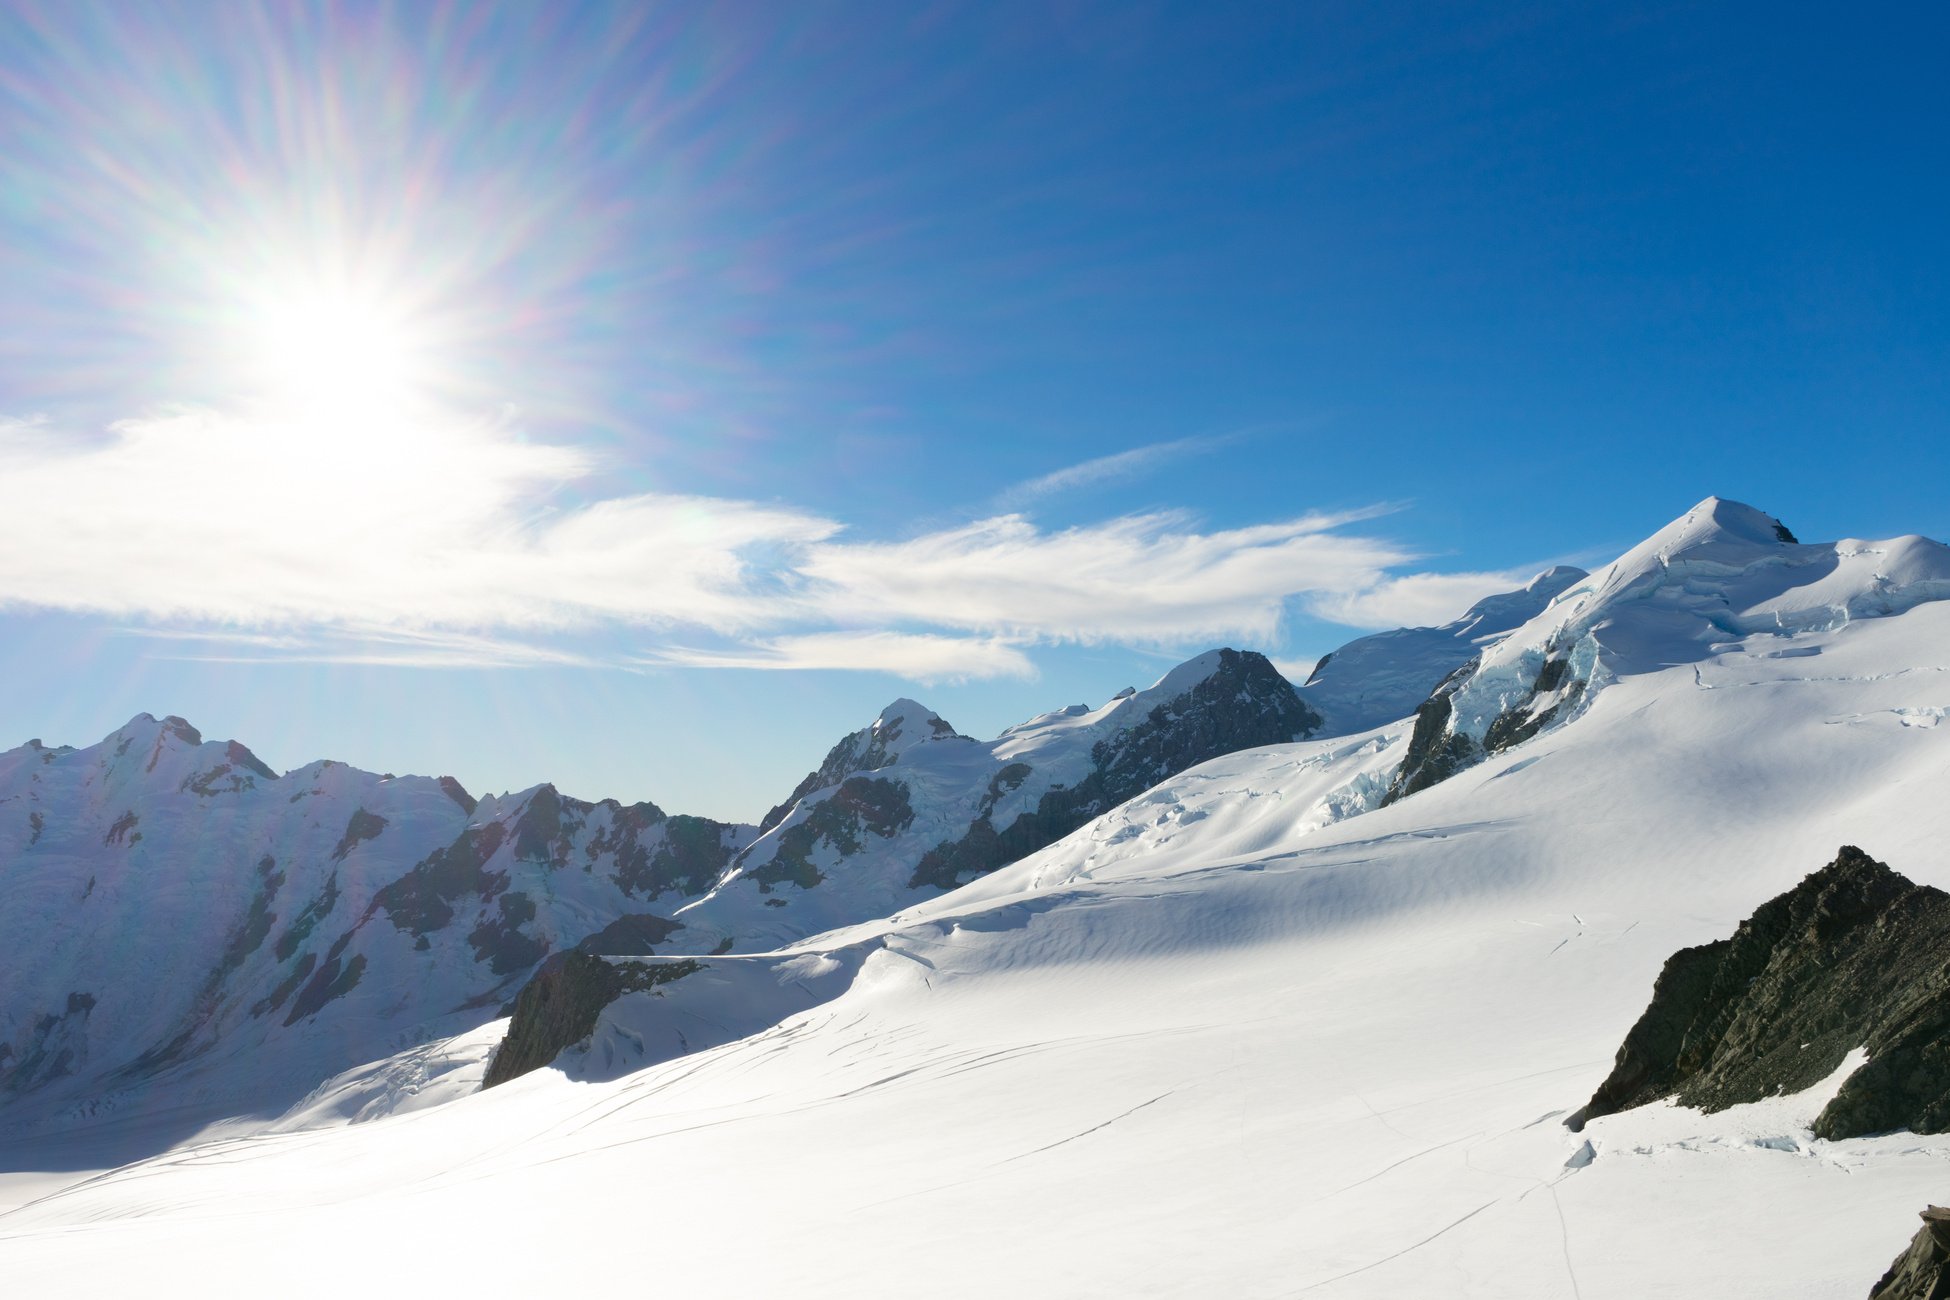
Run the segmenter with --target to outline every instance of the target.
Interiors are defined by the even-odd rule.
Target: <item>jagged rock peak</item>
[[[812,793],[838,785],[850,776],[893,765],[915,746],[940,741],[967,741],[945,719],[918,702],[902,696],[887,705],[867,727],[846,736],[830,750],[818,768],[807,775],[784,801],[770,810],[760,824],[761,834],[782,823],[799,801]]]
[[[1833,862],[1757,909],[1730,938],[1675,953],[1658,976],[1650,1005],[1621,1045],[1614,1069],[1586,1106],[1585,1117],[1597,1117],[1669,1097],[1710,1112],[1804,1090],[1833,1074],[1852,1050],[1865,1047],[1869,1061],[1851,1073],[1812,1125],[1815,1135],[1830,1140],[1906,1128],[1923,1134],[1950,1130],[1950,977],[1941,956],[1950,946],[1950,894],[1915,884],[1853,846],[1843,846]]]
[[[869,729],[887,754],[896,755],[915,744],[936,740],[957,738],[959,734],[947,721],[925,706],[909,698],[901,697],[883,708]]]

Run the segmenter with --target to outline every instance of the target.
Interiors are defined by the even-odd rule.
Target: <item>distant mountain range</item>
[[[1522,590],[1482,602],[1454,624],[1358,639],[1296,691],[1262,655],[1221,648],[1188,660],[1144,691],[1124,689],[1099,708],[1073,704],[977,741],[912,699],[895,700],[868,726],[839,740],[815,770],[754,826],[667,813],[652,803],[580,802],[549,785],[478,801],[451,778],[378,775],[326,760],[278,775],[238,741],[208,741],[185,719],[143,715],[86,749],[29,744],[0,755],[0,866],[8,885],[0,943],[17,958],[0,998],[0,1128],[32,1096],[35,1115],[109,1115],[165,1093],[190,1105],[276,1105],[345,1067],[481,1023],[502,1011],[546,956],[571,949],[620,955],[756,951],[899,910],[1040,849],[1167,777],[1226,752],[1334,733],[1426,692],[1489,639],[1540,609],[1575,573],[1556,569]]]

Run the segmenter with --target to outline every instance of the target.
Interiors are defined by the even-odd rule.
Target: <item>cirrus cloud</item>
[[[1486,591],[1512,585],[1509,575],[1400,573],[1417,558],[1399,545],[1355,531],[1387,506],[1215,530],[1182,513],[1152,512],[1051,531],[1015,512],[897,540],[853,539],[842,521],[789,505],[666,493],[600,494],[602,462],[577,448],[530,443],[508,422],[424,419],[324,424],[266,413],[190,409],[122,421],[101,437],[66,437],[41,420],[0,422],[0,604],[112,616],[144,634],[201,643],[195,657],[316,659],[357,663],[872,669],[928,680],[1034,675],[1033,646],[1063,642],[1174,647],[1227,639],[1274,648],[1290,603],[1344,623],[1437,621]]]

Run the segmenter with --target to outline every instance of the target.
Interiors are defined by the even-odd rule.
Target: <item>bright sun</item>
[[[251,307],[242,343],[250,385],[284,407],[318,414],[396,408],[424,387],[428,362],[426,341],[415,327],[410,313],[382,295],[347,285],[293,285],[265,291]]]

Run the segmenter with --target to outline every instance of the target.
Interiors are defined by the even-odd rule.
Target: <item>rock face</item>
[[[1870,1300],[1943,1300],[1950,1295],[1950,1209],[1930,1205],[1921,1215],[1923,1223],[1906,1251],[1899,1256],[1871,1292]]]
[[[872,725],[843,738],[829,752],[818,768],[808,774],[782,803],[770,809],[760,824],[761,835],[780,824],[807,795],[838,785],[855,774],[874,771],[898,762],[902,754],[916,745],[934,741],[967,741],[944,719],[916,701],[903,697],[886,707]]]
[[[601,1011],[626,992],[650,990],[696,972],[701,967],[694,961],[647,963],[615,961],[573,950],[548,958],[516,998],[509,1031],[490,1063],[482,1087],[493,1087],[548,1064],[564,1049],[590,1037]]]
[[[1834,1140],[1905,1128],[1921,1133],[1950,1132],[1950,966],[1950,894],[1913,883],[1851,846],[1792,890],[1765,903],[1728,939],[1681,951],[1668,960],[1655,985],[1651,1005],[1626,1037],[1614,1067],[1585,1109],[1585,1117],[1597,1117],[1668,1097],[1709,1112],[1811,1087],[1837,1070],[1852,1049],[1866,1048],[1870,1060],[1850,1075],[1813,1124],[1816,1136]]]
[[[1454,696],[1468,683],[1480,664],[1474,659],[1443,681],[1418,709],[1405,760],[1383,801],[1384,805],[1434,785],[1492,755],[1500,753],[1535,736],[1560,717],[1574,711],[1587,690],[1588,680],[1574,673],[1568,657],[1552,648],[1533,678],[1512,703],[1494,715],[1478,737],[1454,726]]]

